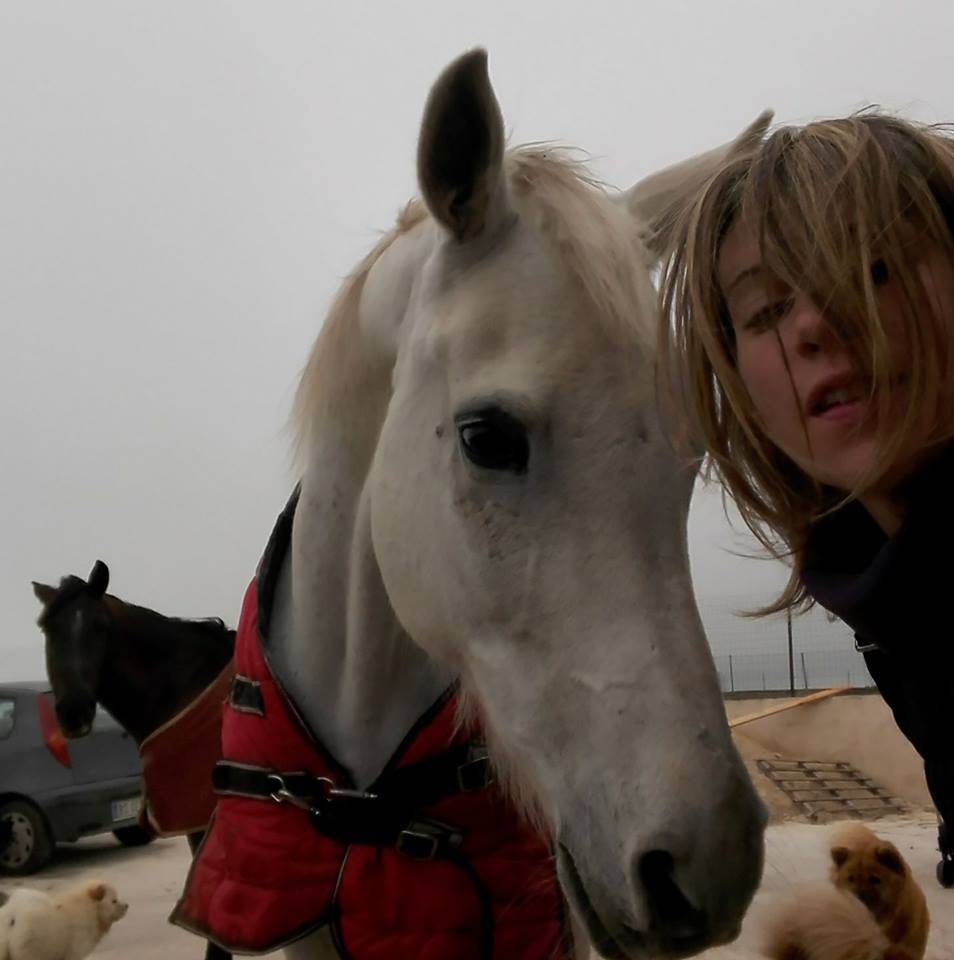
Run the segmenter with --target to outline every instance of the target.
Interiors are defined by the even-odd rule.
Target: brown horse
[[[188,620],[166,617],[150,609],[130,604],[105,593],[110,576],[106,564],[97,560],[87,581],[74,575],[61,578],[59,588],[33,582],[34,593],[44,607],[37,622],[44,633],[47,670],[53,692],[57,717],[66,738],[82,737],[90,731],[97,705],[102,705],[141,747],[147,738],[186,708],[219,677],[232,658],[235,634],[220,619]],[[205,960],[226,960],[232,956],[210,942]],[[195,851],[204,834],[189,833],[189,845]]]

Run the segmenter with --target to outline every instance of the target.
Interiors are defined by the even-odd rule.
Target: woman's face
[[[757,233],[740,220],[727,232],[719,253],[718,280],[730,314],[735,335],[737,367],[767,437],[810,476],[820,482],[847,492],[879,461],[874,418],[869,415],[869,383],[830,328],[815,304],[805,294],[785,288],[762,268]],[[924,286],[924,301],[917,308],[931,310],[950,325],[954,319],[954,266],[937,251],[926,255],[916,268]],[[914,430],[909,443],[885,476],[885,483],[898,484],[915,468],[934,423],[926,416],[923,430]],[[902,298],[890,276],[875,275],[882,318],[888,331],[902,323]],[[903,410],[908,370],[903,357],[896,357],[897,380],[892,383],[892,405]]]

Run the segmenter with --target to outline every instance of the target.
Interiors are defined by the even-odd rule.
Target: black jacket
[[[954,564],[954,448],[941,456],[911,486],[906,517],[900,530],[888,539],[862,506],[853,502],[820,521],[812,533],[803,566],[803,581],[812,598],[852,627],[878,689],[892,710],[899,727],[924,759],[927,783],[939,813],[947,823],[954,823]]]

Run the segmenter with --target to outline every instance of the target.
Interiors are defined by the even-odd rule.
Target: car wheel
[[[43,816],[35,806],[27,801],[14,800],[0,805],[0,822],[7,828],[2,832],[9,835],[0,853],[0,871],[9,875],[22,876],[38,872],[50,859],[55,848]]]
[[[140,825],[132,825],[112,831],[114,835],[123,846],[130,847],[135,847],[147,845],[154,839],[153,835],[145,830]]]

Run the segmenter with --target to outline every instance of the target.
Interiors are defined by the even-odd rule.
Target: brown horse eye
[[[458,417],[456,422],[461,450],[470,462],[483,469],[523,474],[527,471],[530,453],[529,440],[525,427],[513,416],[497,407]]]

